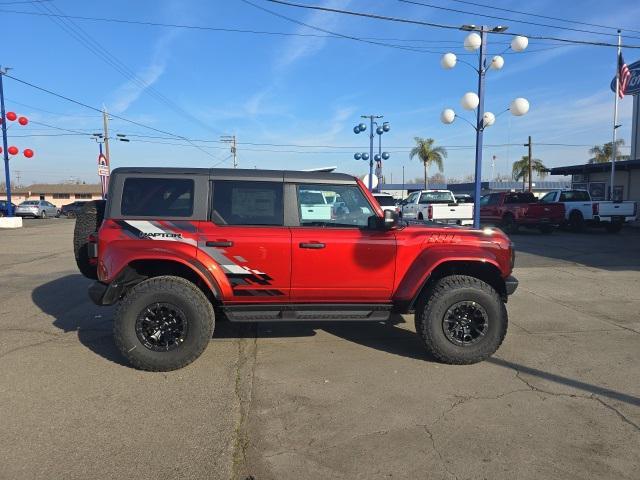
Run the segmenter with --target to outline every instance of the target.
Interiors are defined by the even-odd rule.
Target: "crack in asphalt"
[[[572,394],[548,391],[535,386],[522,377],[520,375],[521,371],[516,371],[515,378],[519,380],[529,387],[530,391],[546,394],[552,396],[587,399],[588,400],[593,400],[615,413],[621,421],[625,422],[639,432],[640,432],[640,426],[629,419],[621,412],[617,409],[603,400],[595,394],[586,395],[578,394]]]
[[[455,480],[459,480],[459,477],[452,471],[448,468],[447,462],[444,458],[442,454],[436,445],[435,439],[433,434],[427,425],[418,425],[423,427],[429,438],[431,442],[433,450],[434,450],[440,459],[442,463],[443,467],[448,474],[452,476]]]
[[[238,340],[238,359],[236,363],[235,394],[239,407],[239,417],[234,432],[235,436],[233,448],[232,461],[232,479],[238,479],[242,476],[242,469],[247,465],[247,450],[249,445],[249,441],[247,429],[247,423],[253,394],[253,390],[257,353],[257,329],[256,325],[248,326],[243,325],[239,327],[243,330],[251,328],[253,332],[252,338],[248,342],[242,334]]]

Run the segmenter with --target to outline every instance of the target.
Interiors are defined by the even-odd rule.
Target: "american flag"
[[[627,87],[629,82],[631,78],[631,73],[628,67],[623,58],[622,54],[621,52],[618,56],[618,93],[620,99],[624,98]]]

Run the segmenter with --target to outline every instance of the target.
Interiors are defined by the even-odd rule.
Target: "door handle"
[[[233,242],[231,241],[223,240],[219,240],[217,241],[206,241],[206,246],[209,247],[229,247],[233,246]]]
[[[316,242],[301,242],[299,245],[300,248],[315,249],[320,249],[325,248],[325,244],[324,243]]]

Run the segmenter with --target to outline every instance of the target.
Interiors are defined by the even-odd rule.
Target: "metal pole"
[[[482,159],[483,137],[484,94],[485,65],[487,34],[487,28],[483,26],[480,31],[481,33],[481,43],[479,56],[478,79],[478,92],[479,102],[477,110],[476,137],[475,166],[475,186],[474,209],[473,225],[476,229],[480,228],[480,207],[481,185]]]
[[[528,138],[528,188],[529,192],[532,192],[532,140],[530,135]]]
[[[373,129],[374,119],[374,115],[370,115],[370,149],[369,168],[370,166],[369,175],[369,186],[368,184],[369,191],[373,191],[372,183],[373,171],[373,144],[374,134]]]
[[[232,153],[233,155],[233,167],[234,169],[237,168],[237,153],[236,155],[237,150],[236,135],[233,135]]]
[[[621,52],[621,31],[618,29],[618,41],[616,63],[616,85],[615,94],[613,132],[612,150],[611,169],[611,173],[609,195],[609,200],[613,200],[613,193],[615,178],[615,166],[617,150],[616,146],[617,136],[618,109],[619,91],[620,58]]]
[[[110,157],[109,142],[108,121],[108,117],[106,107],[103,107],[103,125],[104,137],[105,153],[105,157],[107,160],[107,165],[110,170]]]
[[[5,72],[0,67],[0,115],[2,122],[2,131],[3,151],[5,171],[6,196],[7,198],[7,217],[13,217],[13,212],[11,200],[11,186],[8,147],[7,130],[5,112],[4,94],[3,85],[3,76]]]

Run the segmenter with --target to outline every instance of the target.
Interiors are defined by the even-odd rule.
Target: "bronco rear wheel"
[[[88,238],[90,234],[97,232],[102,222],[104,216],[105,202],[104,200],[87,202],[77,216],[74,230],[73,243],[75,260],[79,270],[86,277],[92,279],[97,279],[97,266],[90,263],[88,252]]]
[[[181,368],[189,364],[199,357],[208,345],[214,331],[214,311],[211,303],[200,289],[186,279],[172,276],[161,276],[148,279],[138,284],[129,291],[118,307],[114,321],[114,334],[115,342],[122,354],[137,368],[150,371],[168,371]]]
[[[430,352],[440,361],[450,364],[472,364],[484,360],[497,351],[506,334],[508,321],[506,309],[499,295],[491,286],[477,278],[463,275],[451,275],[438,280],[416,311],[416,330]]]

